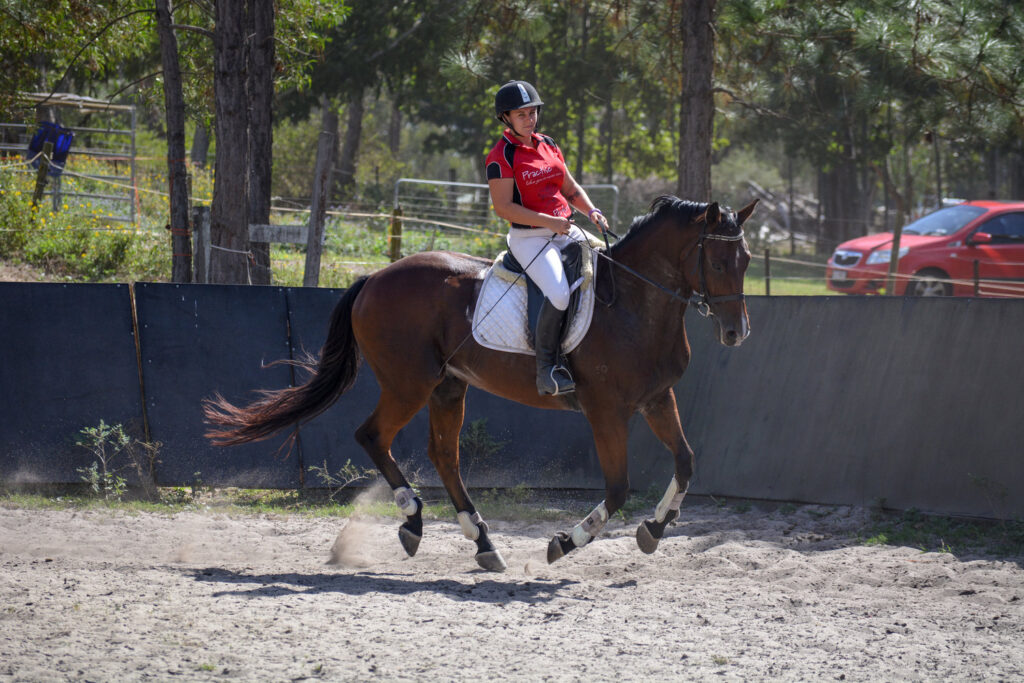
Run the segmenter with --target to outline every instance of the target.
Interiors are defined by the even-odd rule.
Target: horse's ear
[[[718,224],[721,216],[719,204],[716,202],[712,202],[703,214],[698,218],[698,222],[703,221],[709,226],[714,226]]]
[[[755,207],[760,200],[756,197],[752,202],[742,209],[737,214],[737,225],[741,227],[752,214]]]

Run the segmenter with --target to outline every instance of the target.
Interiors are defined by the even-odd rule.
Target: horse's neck
[[[680,269],[681,252],[677,249],[681,244],[679,240],[666,240],[646,231],[622,243],[612,253],[616,262],[643,276],[647,281],[641,280],[630,273],[613,265],[616,296],[616,305],[610,312],[616,328],[631,329],[635,334],[632,343],[635,349],[652,358],[683,357],[687,352],[686,332],[683,320],[691,291]]]
[[[663,232],[672,226],[653,226],[625,241],[612,250],[612,255],[615,260],[641,274],[648,279],[685,298],[689,297],[691,289],[682,270],[683,251],[688,248],[679,235],[672,235],[667,239]],[[657,289],[646,283],[641,283],[644,288]]]

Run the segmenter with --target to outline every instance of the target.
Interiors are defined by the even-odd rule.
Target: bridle
[[[692,293],[691,300],[699,314],[703,317],[713,316],[712,304],[730,301],[744,301],[746,296],[742,293],[710,297],[708,293],[706,282],[705,267],[704,241],[708,239],[731,242],[743,240],[744,236],[742,227],[737,235],[724,235],[706,232],[706,221],[697,242],[699,282],[700,288]]]
[[[744,234],[742,228],[738,234],[732,236],[706,232],[706,220],[702,226],[701,233],[696,243],[686,253],[682,260],[684,264],[696,248],[698,252],[699,262],[698,266],[699,290],[694,290],[687,300],[674,291],[648,278],[630,267],[615,260],[611,255],[611,250],[608,244],[607,233],[618,239],[617,235],[609,230],[605,231],[606,251],[595,250],[586,240],[578,242],[609,262],[611,266],[620,268],[647,284],[656,288],[684,304],[691,303],[702,317],[714,316],[712,304],[729,301],[746,300],[743,293],[710,297],[707,292],[704,259],[704,241],[708,239],[731,242],[743,240]],[[610,272],[613,289],[613,294],[610,300],[602,303],[607,306],[612,306],[615,300],[614,287],[614,267]]]

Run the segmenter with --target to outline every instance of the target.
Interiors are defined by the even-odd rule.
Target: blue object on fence
[[[53,142],[53,150],[48,173],[55,177],[61,175],[74,137],[73,131],[58,124],[46,121],[39,123],[39,128],[29,143],[28,152],[28,157],[32,158],[37,156],[43,149],[45,142]],[[41,158],[35,158],[32,163],[33,167],[38,168]]]

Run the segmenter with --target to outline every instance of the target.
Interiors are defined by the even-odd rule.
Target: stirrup
[[[575,390],[575,383],[568,369],[563,366],[555,364],[551,366],[547,369],[547,377],[544,373],[544,369],[540,369],[537,376],[537,387],[539,395],[550,395],[557,396],[574,392]]]

